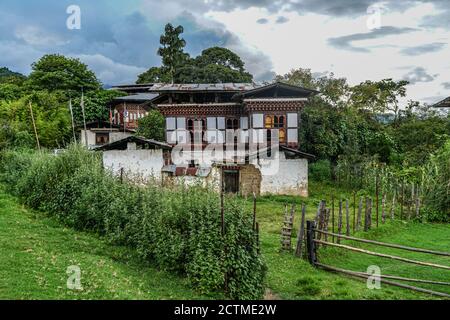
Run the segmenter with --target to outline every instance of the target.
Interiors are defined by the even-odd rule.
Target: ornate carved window
[[[279,142],[281,143],[285,143],[286,141],[286,132],[285,128],[286,124],[286,117],[283,115],[266,115],[265,118],[265,128],[268,129],[278,129],[279,133]],[[271,135],[272,134],[268,133],[268,141],[272,140],[271,139]]]

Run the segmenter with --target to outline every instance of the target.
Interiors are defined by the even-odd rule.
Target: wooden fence
[[[302,205],[301,210],[300,225],[298,229],[296,247],[294,252],[297,257],[306,257],[311,264],[322,269],[364,279],[368,279],[371,275],[367,273],[343,269],[323,264],[318,261],[317,251],[322,246],[328,246],[372,256],[399,261],[406,263],[429,268],[437,268],[450,273],[450,266],[415,260],[399,256],[391,255],[355,247],[340,242],[346,240],[407,251],[439,256],[450,257],[450,253],[365,239],[353,236],[352,234],[376,228],[390,220],[399,219],[410,219],[414,216],[418,218],[420,211],[420,202],[415,196],[411,197],[417,201],[410,201],[411,206],[407,206],[405,211],[402,201],[398,201],[395,194],[390,197],[391,201],[388,205],[388,194],[383,194],[381,198],[376,193],[375,204],[371,197],[359,197],[358,202],[354,192],[351,207],[349,199],[337,199],[331,195],[330,207],[327,207],[327,200],[322,200],[318,205],[314,220],[306,222],[306,205]],[[394,275],[381,275],[380,282],[399,287],[446,298],[450,298],[448,294],[397,282],[391,280],[449,286],[450,282],[437,281],[424,279],[407,278]],[[285,209],[284,222],[281,233],[281,250],[292,251],[291,241],[295,211],[295,204],[290,208],[286,204]]]
[[[306,239],[307,253],[309,262],[316,267],[329,271],[341,273],[358,278],[367,279],[373,275],[366,273],[343,269],[328,265],[319,262],[317,252],[320,246],[330,246],[363,254],[400,261],[406,263],[424,267],[440,269],[450,273],[450,266],[415,260],[399,256],[391,255],[359,248],[344,244],[340,244],[341,240],[348,240],[380,246],[394,248],[406,251],[442,256],[450,257],[450,253],[406,246],[364,239],[327,231],[320,222],[325,218],[318,217],[319,222],[315,221],[307,221]],[[391,280],[398,280],[408,282],[423,283],[446,286],[450,286],[450,282],[437,281],[424,279],[409,278],[392,275],[383,275],[380,275],[380,282],[399,287],[446,298],[450,298],[450,294],[445,293],[422,288],[393,281]],[[328,241],[331,237],[332,241]]]

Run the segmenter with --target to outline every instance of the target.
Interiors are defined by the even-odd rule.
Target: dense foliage
[[[163,115],[159,111],[155,110],[151,110],[145,117],[138,120],[139,125],[137,131],[137,135],[150,139],[158,141],[165,141],[165,119]]]
[[[48,148],[60,148],[65,146],[73,140],[71,120],[69,109],[69,101],[72,100],[75,125],[82,125],[81,105],[81,92],[84,91],[84,101],[86,117],[86,121],[109,120],[108,104],[116,97],[124,95],[124,93],[112,90],[105,90],[100,88],[100,84],[95,75],[87,66],[76,59],[69,58],[59,55],[45,55],[32,66],[33,70],[28,78],[5,68],[0,68],[0,149],[8,147],[27,147],[32,148],[37,146],[36,137],[33,126],[30,106],[31,102],[36,125],[37,133],[41,147]]]
[[[57,156],[41,153],[5,151],[1,153],[0,170],[0,180],[8,186],[11,192],[22,198],[23,202],[32,208],[44,210],[56,216],[67,225],[82,230],[91,230],[103,235],[115,243],[135,248],[143,258],[152,261],[161,268],[175,271],[187,275],[194,287],[203,293],[225,291],[231,299],[260,299],[264,292],[264,278],[266,269],[259,252],[251,214],[244,211],[241,200],[230,197],[225,199],[224,213],[225,219],[225,235],[221,234],[220,201],[216,193],[201,187],[181,188],[163,188],[157,183],[151,183],[145,188],[123,183],[109,173],[104,171],[97,155],[86,151],[82,147],[72,146],[64,153]]]
[[[64,56],[56,54],[49,54],[51,55],[46,55],[36,62],[32,64],[32,71],[28,78],[27,83],[33,90],[50,90],[48,91],[63,90],[77,92],[83,90],[87,91],[101,89],[101,84],[94,72],[88,69],[86,65],[79,60],[74,58],[68,58]]]
[[[450,138],[444,146],[433,155],[423,169],[423,184],[424,188],[423,193],[424,197],[425,211],[426,218],[431,221],[435,221],[450,222]]]
[[[71,121],[67,106],[58,95],[52,94],[45,91],[37,91],[15,101],[3,102],[0,101],[0,149],[7,147],[32,147],[36,146],[36,139],[31,116],[30,104],[32,104],[34,118],[39,139],[41,146],[52,148],[56,148],[65,146],[66,142],[70,140],[71,132]]]

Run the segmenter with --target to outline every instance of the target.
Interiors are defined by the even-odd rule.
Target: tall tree
[[[63,90],[79,92],[82,88],[86,91],[97,90],[101,87],[101,83],[97,78],[94,72],[88,69],[87,65],[86,65],[79,60],[74,58],[68,58],[62,55],[56,54],[44,55],[39,61],[32,64],[32,71],[26,83],[33,89],[38,90],[48,90],[50,91]]]
[[[158,50],[158,55],[162,56],[162,62],[163,64],[162,71],[167,74],[173,82],[176,69],[186,63],[189,58],[188,54],[184,52],[184,48],[186,45],[186,41],[179,36],[185,31],[181,25],[176,27],[169,23],[165,27],[165,32],[160,38],[160,42],[161,46]]]
[[[393,112],[395,116],[395,120],[397,120],[400,112],[399,102],[398,97],[406,97],[406,86],[410,82],[402,80],[400,81],[395,81],[391,79],[385,79],[376,82],[370,81],[366,81],[356,86],[351,89],[351,100],[354,107],[358,109],[365,109],[370,111],[383,113],[387,111]]]
[[[137,84],[152,83],[161,83],[170,82],[171,80],[170,76],[163,71],[161,67],[151,67],[150,69],[143,73],[138,76],[138,80],[136,82]]]
[[[179,26],[175,29],[170,23],[166,27],[165,32],[161,37],[161,41],[162,47],[158,50],[158,54],[162,57],[162,67],[151,67],[150,69],[138,76],[137,83],[171,82],[184,83],[219,83],[232,82],[236,83],[249,82],[253,81],[253,76],[245,70],[245,65],[241,58],[235,53],[228,49],[219,47],[214,47],[206,49],[198,56],[194,59],[191,59],[188,54],[184,53],[183,49],[187,43],[179,36],[183,31],[183,27]]]

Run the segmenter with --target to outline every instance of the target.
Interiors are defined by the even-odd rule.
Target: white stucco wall
[[[284,153],[280,151],[279,161],[279,165],[276,173],[272,172],[268,172],[271,174],[265,174],[264,170],[262,170],[261,190],[261,194],[269,194],[292,195],[308,196],[308,159],[286,159]]]
[[[124,139],[125,138],[132,135],[133,134],[129,132],[117,131],[113,131],[109,132],[109,143]],[[91,148],[96,147],[96,131],[87,130],[88,147]],[[85,133],[84,128],[81,132],[80,137],[80,141],[82,145],[86,145],[85,140]]]
[[[104,167],[112,171],[116,175],[120,175],[121,169],[122,167],[124,169],[124,173],[128,178],[136,181],[137,182],[143,182],[147,181],[153,177],[158,180],[162,179],[161,170],[164,165],[163,152],[160,148],[155,150],[116,150],[104,151],[103,156],[103,163]]]

